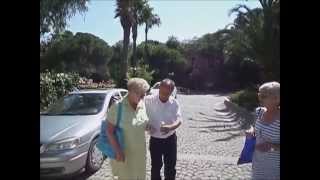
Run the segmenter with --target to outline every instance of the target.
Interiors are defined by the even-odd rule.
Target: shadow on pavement
[[[211,119],[203,120],[198,120],[191,118],[187,119],[191,121],[202,122],[214,122],[229,123],[233,123],[237,120],[228,121],[218,120]]]
[[[221,128],[230,128],[234,126],[237,126],[239,124],[236,124],[232,125],[217,125],[203,126],[190,126],[190,128],[206,128],[210,129]]]
[[[236,128],[220,129],[222,130],[218,129],[215,129],[215,127],[201,127],[204,128],[208,128],[208,130],[210,130],[212,132],[224,132],[235,131],[239,131],[244,130],[240,127]],[[192,128],[201,128],[199,127],[189,127]]]
[[[229,136],[224,138],[216,139],[215,142],[224,141],[228,141],[235,138],[244,135],[242,133],[238,133],[236,134],[232,134]]]
[[[194,121],[198,121],[202,122],[200,121],[205,122],[213,122],[224,123],[228,124],[229,123],[234,123],[238,120],[234,119],[230,121],[220,120],[218,120],[206,118],[206,120],[202,120],[188,119]]]
[[[191,91],[186,91],[182,92],[180,91],[176,94],[180,95],[178,94],[187,95],[208,95],[223,96],[228,96],[233,93],[229,92],[224,92],[218,91],[220,92],[214,91],[199,91],[189,90]]]

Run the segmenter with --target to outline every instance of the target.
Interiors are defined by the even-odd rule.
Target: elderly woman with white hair
[[[253,156],[252,163],[252,178],[255,180],[259,180],[266,179],[271,180],[276,179],[280,179],[280,83],[276,82],[269,82],[264,84],[259,87],[258,98],[260,103],[262,107],[258,107],[256,110],[257,117],[255,123],[255,127],[251,127],[247,132],[247,135],[256,136],[256,144]]]
[[[145,131],[147,128],[148,118],[146,112],[144,101],[142,101],[146,93],[150,86],[144,79],[138,78],[133,78],[128,81],[127,87],[128,89],[128,95],[123,99],[122,104],[122,119],[120,125],[121,128],[123,128],[124,144],[125,148],[122,151],[119,144],[116,140],[114,134],[114,130],[116,123],[116,119],[117,111],[119,103],[113,104],[110,108],[107,119],[108,123],[107,135],[109,140],[112,147],[116,151],[116,156],[115,160],[111,160],[111,164],[113,176],[119,179],[145,179],[146,173],[146,142]]]

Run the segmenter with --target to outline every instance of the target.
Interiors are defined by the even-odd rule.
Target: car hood
[[[101,117],[96,115],[86,116],[51,116],[41,115],[40,118],[40,142],[43,143],[47,143],[71,137],[77,137],[81,136],[81,134],[89,131],[99,127],[101,122],[102,118],[98,118]]]

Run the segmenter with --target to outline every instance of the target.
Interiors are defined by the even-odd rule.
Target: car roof
[[[70,92],[69,94],[77,94],[92,93],[107,93],[107,94],[112,92],[121,91],[128,91],[125,89],[119,88],[116,88],[112,89],[86,89],[75,91]]]

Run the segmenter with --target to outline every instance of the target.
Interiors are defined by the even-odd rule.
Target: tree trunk
[[[130,40],[130,31],[131,27],[129,26],[127,26],[123,28],[123,38],[124,36],[123,45],[123,56],[121,66],[121,77],[119,87],[122,88],[126,88],[126,84],[128,79],[128,48]]]
[[[132,27],[132,31],[133,47],[133,51],[132,60],[132,64],[135,68],[136,67],[138,63],[136,53],[136,44],[138,29],[137,31],[138,26],[137,23],[134,23]]]
[[[145,53],[146,57],[149,57],[148,49],[147,44],[147,37],[148,31],[148,27],[146,26],[148,26],[146,23],[145,30]]]

